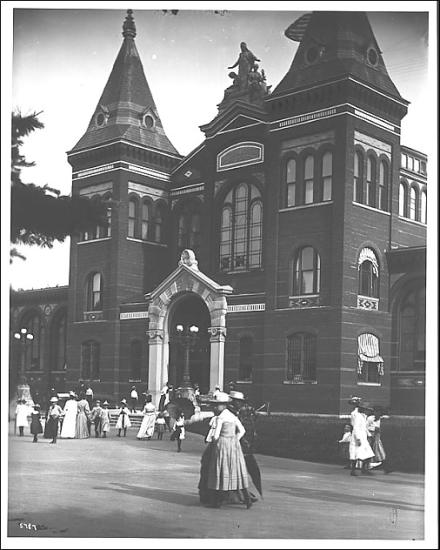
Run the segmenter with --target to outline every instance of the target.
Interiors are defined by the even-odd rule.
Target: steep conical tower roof
[[[363,12],[314,12],[302,17],[286,30],[286,37],[301,42],[289,70],[274,91],[272,96],[285,94],[296,90],[339,78],[352,77],[366,83],[380,91],[397,98],[401,99],[400,94],[389,76],[377,42],[371,28],[367,15]]]
[[[105,143],[119,138],[165,152],[177,154],[176,150],[166,135],[147,81],[135,42],[136,29],[131,10],[127,10],[127,15],[123,25],[123,42],[112,69],[111,73],[85,133],[75,146],[72,151],[76,151]]]

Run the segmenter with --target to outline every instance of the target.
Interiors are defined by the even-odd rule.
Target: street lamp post
[[[176,341],[182,345],[184,349],[184,367],[182,381],[182,386],[178,390],[181,397],[191,398],[194,393],[194,387],[193,389],[190,373],[190,352],[197,340],[199,329],[197,325],[185,326],[180,324],[176,326]]]
[[[30,388],[28,384],[25,371],[26,353],[26,345],[32,342],[35,336],[25,328],[21,328],[19,332],[14,333],[14,338],[20,346],[20,363],[18,371],[19,377],[18,379],[17,390],[18,399],[24,399],[27,401],[31,401]]]

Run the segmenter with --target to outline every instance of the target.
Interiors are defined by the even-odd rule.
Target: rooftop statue
[[[238,76],[240,89],[244,90],[248,88],[248,77],[250,72],[256,61],[260,61],[247,47],[246,42],[241,42],[240,47],[241,47],[241,51],[237,60],[233,66],[227,68],[229,69],[233,69],[238,66]]]

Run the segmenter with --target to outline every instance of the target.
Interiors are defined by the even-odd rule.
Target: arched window
[[[67,318],[65,310],[63,310],[55,316],[52,326],[52,334],[51,359],[50,368],[54,371],[61,371],[65,370],[66,364],[66,354],[67,332],[66,321],[67,323]]]
[[[314,157],[310,155],[305,159],[304,170],[304,204],[308,204],[313,203],[314,197]]]
[[[155,206],[154,229],[154,241],[158,243],[163,242],[163,225],[164,219],[163,208],[160,204]]]
[[[355,202],[359,203],[363,203],[363,177],[362,173],[363,161],[362,154],[356,150],[354,158],[354,181],[353,198]]]
[[[376,176],[375,171],[376,173],[376,166],[375,159],[369,155],[367,158],[367,166],[366,189],[366,204],[369,206],[374,207],[376,206],[375,193],[376,182],[375,180]]]
[[[425,370],[425,351],[426,329],[426,296],[424,288],[419,288],[408,292],[401,302],[399,321],[400,330],[399,341],[400,346],[399,361],[399,369],[404,371],[411,370]]]
[[[312,247],[308,246],[299,250],[295,263],[295,271],[293,285],[293,295],[319,294],[320,290],[320,257],[317,251]]]
[[[39,314],[35,312],[31,313],[24,319],[20,328],[26,328],[29,333],[33,335],[33,340],[26,340],[25,352],[25,370],[40,370],[42,366],[41,363],[42,328],[41,318]]]
[[[386,162],[382,160],[379,165],[379,182],[378,180],[379,187],[378,204],[378,208],[382,210],[388,211],[388,166]]]
[[[142,359],[142,342],[139,340],[132,340],[130,344],[130,380],[135,381],[141,381]]]
[[[417,219],[418,197],[418,193],[415,187],[412,186],[410,189],[409,206],[409,217],[412,221]]]
[[[137,238],[138,234],[137,230],[138,208],[138,200],[134,198],[130,198],[128,205],[128,237]]]
[[[359,255],[358,267],[359,273],[359,286],[358,293],[363,296],[378,298],[379,296],[379,265],[375,254],[373,250],[369,248],[364,248]]]
[[[421,195],[420,208],[420,212],[421,218],[420,216],[420,221],[425,224],[427,223],[427,196],[426,191],[422,191]]]
[[[141,218],[141,240],[149,240],[150,231],[150,218],[151,218],[150,214],[151,204],[147,201],[143,201],[142,205]]]
[[[287,190],[286,194],[287,198],[287,202],[286,206],[291,207],[296,205],[296,190],[297,168],[297,164],[295,159],[289,159],[286,166],[286,186]]]
[[[102,278],[100,273],[93,273],[88,276],[86,287],[86,298],[85,311],[98,311],[103,309],[102,290]]]
[[[263,211],[261,195],[256,186],[242,183],[230,191],[226,197],[223,205],[220,232],[220,269],[225,270],[243,270],[261,267],[262,259],[261,249],[262,245],[262,233]]]
[[[407,187],[402,181],[399,186],[399,216],[405,217],[406,216],[407,208],[407,203],[408,199],[407,194]]]
[[[287,340],[287,380],[299,383],[306,381],[316,381],[316,335],[308,333],[296,333],[289,336]]]
[[[373,334],[369,333],[365,333],[358,336],[358,366],[357,370],[358,376],[358,383],[371,383],[380,384],[380,377],[384,375],[383,366],[383,360],[380,354],[380,346],[379,339]]]
[[[243,381],[252,381],[253,361],[253,338],[249,336],[245,336],[240,339],[239,373],[238,376],[239,376],[238,380]]]
[[[322,162],[322,201],[328,201],[332,199],[332,159],[333,157],[331,152],[327,152],[323,155]]]
[[[100,380],[100,346],[99,342],[92,340],[85,342],[81,345],[81,378],[84,380]]]

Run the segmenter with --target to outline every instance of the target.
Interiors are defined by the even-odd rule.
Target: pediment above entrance
[[[183,293],[193,293],[199,296],[206,304],[210,313],[213,326],[217,326],[218,321],[224,318],[227,308],[226,296],[231,294],[233,290],[231,286],[227,285],[220,285],[199,270],[193,252],[187,250],[182,253],[182,257],[177,268],[152,292],[144,296],[149,303],[149,307],[150,329],[163,329],[163,320],[167,313],[170,304],[172,300]],[[224,326],[224,320],[221,324]]]

